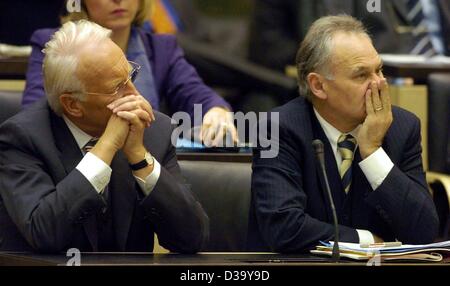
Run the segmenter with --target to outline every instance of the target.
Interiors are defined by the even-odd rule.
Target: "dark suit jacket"
[[[56,252],[75,247],[83,251],[96,250],[98,239],[96,214],[106,206],[102,198],[84,176],[75,167],[83,157],[74,138],[62,118],[51,111],[45,100],[41,100],[34,105],[13,117],[0,126],[0,250]],[[208,218],[203,209],[187,188],[183,185],[175,152],[170,140],[172,127],[169,118],[155,111],[156,120],[145,132],[144,144],[161,165],[161,174],[155,187],[146,198],[140,190],[123,153],[119,151],[114,158],[111,165],[112,171],[111,179],[108,186],[112,205],[111,207],[117,251],[152,251],[154,232],[157,233],[161,245],[175,252],[197,252],[208,237]]]
[[[381,13],[369,13],[366,6],[368,1],[354,0],[317,0],[313,1],[307,0],[258,0],[255,4],[255,9],[250,34],[250,43],[249,58],[253,61],[275,69],[284,70],[285,66],[295,64],[295,55],[310,26],[314,21],[323,16],[344,13],[354,16],[363,22],[372,37],[375,48],[381,53],[409,53],[415,44],[414,39],[411,33],[400,33],[397,27],[402,26],[411,26],[406,17],[407,11],[403,0],[381,0]],[[443,30],[443,36],[446,48],[446,54],[450,56],[450,5],[448,0],[437,0],[441,16],[441,26]]]
[[[412,114],[399,108],[393,107],[393,122],[384,139],[383,148],[395,165],[380,186],[374,191],[357,163],[362,160],[357,149],[353,163],[353,181],[348,195],[344,194],[335,158],[331,146],[312,109],[312,105],[301,98],[297,98],[272,112],[279,112],[279,155],[271,159],[263,159],[259,156],[261,148],[255,150],[253,159],[252,198],[250,210],[248,240],[249,250],[269,250],[279,252],[300,252],[314,247],[321,240],[326,241],[334,239],[334,230],[329,201],[311,143],[315,138],[324,141],[326,168],[340,227],[340,241],[358,242],[359,238],[355,229],[366,229],[388,241],[398,239],[405,243],[428,243],[433,241],[438,232],[438,218],[431,196],[428,191],[421,160],[420,129],[419,120]]]

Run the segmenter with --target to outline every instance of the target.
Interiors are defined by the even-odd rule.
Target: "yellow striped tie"
[[[352,163],[354,152],[356,145],[356,140],[352,135],[348,134],[349,135],[342,134],[338,140],[338,150],[341,154],[342,160],[339,170],[342,183],[344,190],[346,194],[349,192],[352,178]]]

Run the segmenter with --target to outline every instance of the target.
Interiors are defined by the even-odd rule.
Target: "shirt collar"
[[[74,137],[80,150],[83,150],[83,148],[93,137],[83,131],[78,127],[64,115],[63,114],[63,119]]]
[[[313,106],[314,112],[323,130],[332,147],[334,152],[336,152],[337,148],[337,144],[338,140],[342,133],[343,134],[350,134],[355,138],[358,131],[361,125],[358,125],[355,129],[350,132],[346,133],[343,133],[337,129],[324,119],[317,111]]]
[[[144,44],[141,39],[138,31],[136,28],[132,27],[130,33],[126,54],[127,59],[134,61],[140,55],[145,55],[146,53],[145,47]]]

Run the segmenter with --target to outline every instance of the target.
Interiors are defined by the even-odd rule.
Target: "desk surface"
[[[450,73],[450,65],[446,64],[429,64],[403,63],[391,63],[385,62],[383,65],[383,72],[386,76],[391,77],[409,77],[414,78],[417,83],[426,83],[428,76],[432,73]]]
[[[252,163],[252,153],[211,153],[191,152],[185,153],[187,152],[179,153],[177,151],[177,160],[198,161],[203,161],[226,162],[231,162]]]
[[[27,70],[28,64],[28,57],[14,57],[12,58],[0,58],[0,78],[3,79],[25,79],[25,75]]]
[[[277,266],[281,265],[298,266],[364,266],[367,262],[359,262],[343,260],[338,263],[333,263],[329,258],[307,255],[290,255],[270,253],[200,253],[195,255],[173,254],[131,253],[81,253],[81,265],[88,266],[191,266]],[[49,255],[25,253],[0,253],[0,266],[51,266],[66,265],[67,261],[71,258],[64,255]],[[424,265],[423,263],[382,263],[382,265]],[[426,265],[445,265],[450,266],[450,259],[448,258],[440,263],[427,263]]]

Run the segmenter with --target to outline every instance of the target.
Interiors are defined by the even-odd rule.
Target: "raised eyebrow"
[[[352,74],[357,74],[361,72],[364,72],[369,70],[369,68],[364,66],[359,66],[357,67],[352,69]]]

